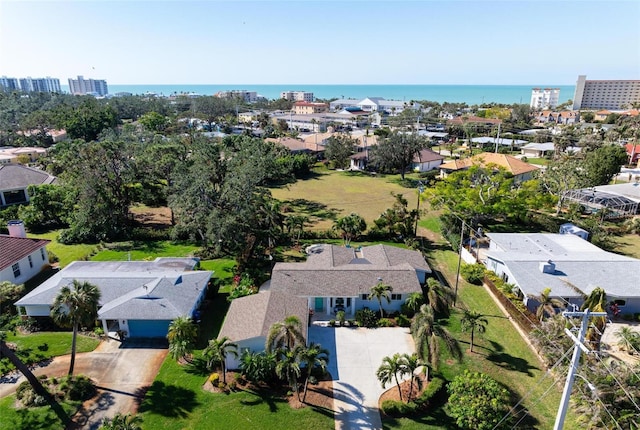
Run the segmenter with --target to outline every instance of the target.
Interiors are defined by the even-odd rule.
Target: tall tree
[[[409,295],[405,301],[405,306],[414,314],[419,310],[420,306],[425,303],[425,295],[421,292],[414,292]]]
[[[415,226],[419,215],[417,209],[408,210],[408,200],[401,194],[391,193],[395,200],[391,208],[386,209],[374,222],[375,227],[371,229],[372,232],[394,239],[411,237],[415,235]]]
[[[175,319],[170,323],[167,335],[167,337],[169,344],[169,354],[176,360],[183,359],[189,355],[193,350],[197,336],[197,326],[193,323],[192,319],[186,316],[182,316]]]
[[[428,305],[432,308],[435,313],[447,316],[449,315],[449,309],[454,297],[454,293],[449,287],[444,285],[436,279],[430,277],[424,287],[424,296]]]
[[[14,284],[9,281],[0,281],[0,315],[4,314],[3,313],[2,308],[4,304],[8,302],[12,302],[18,299],[24,291],[24,284]]]
[[[405,180],[405,174],[412,164],[415,156],[423,149],[427,147],[427,141],[416,134],[410,133],[394,132],[386,138],[379,141],[377,146],[373,147],[370,154],[370,163],[378,169],[385,172],[399,171],[401,175],[401,179]]]
[[[440,341],[442,341],[452,357],[458,360],[462,359],[462,352],[458,342],[447,329],[435,320],[432,308],[425,304],[420,307],[420,311],[414,316],[411,326],[411,332],[415,342],[418,357],[424,362],[429,364],[433,370],[437,370],[440,359]],[[429,376],[427,373],[427,380]]]
[[[384,283],[381,281],[371,288],[370,293],[368,297],[369,301],[374,299],[378,301],[380,310],[380,316],[382,319],[384,315],[383,311],[382,300],[385,299],[389,304],[391,300],[391,294],[393,290],[393,287]]]
[[[82,103],[76,107],[67,107],[58,111],[58,126],[65,129],[69,137],[72,139],[80,138],[87,142],[95,141],[105,129],[114,128],[118,123],[116,112],[111,106],[103,105],[91,96],[83,99]]]
[[[207,368],[211,370],[216,365],[220,365],[223,378],[223,382],[226,386],[226,358],[230,355],[238,358],[237,345],[238,344],[232,343],[228,337],[224,336],[223,338],[209,340],[207,347],[204,349],[203,354],[207,361]]]
[[[419,393],[422,388],[422,380],[419,375],[416,375],[416,371],[425,364],[418,358],[417,353],[411,354],[406,353],[401,356],[401,363],[405,370],[405,374],[409,375],[410,379],[410,390],[408,395],[407,402],[411,402],[412,398],[413,390],[415,384]]]
[[[333,229],[340,232],[344,242],[345,246],[349,246],[352,240],[356,238],[366,230],[366,223],[364,219],[356,213],[351,213],[351,214],[337,219],[334,223]]]
[[[470,339],[470,352],[473,352],[474,340],[474,335],[476,331],[480,333],[484,333],[486,329],[486,325],[488,324],[488,320],[481,314],[475,311],[469,311],[465,310],[461,322],[463,331],[469,330],[471,338]]]
[[[302,402],[305,402],[308,389],[309,380],[315,368],[319,368],[323,374],[326,370],[329,359],[329,354],[328,350],[323,348],[320,344],[315,343],[311,343],[308,347],[300,349],[298,356],[300,363],[304,365],[306,375]]]
[[[400,380],[406,372],[406,369],[403,364],[402,356],[398,353],[397,353],[390,357],[389,356],[383,357],[382,363],[376,371],[376,375],[381,384],[384,389],[388,383],[395,381],[398,391],[400,400],[403,400],[400,384]]]
[[[300,320],[297,316],[292,315],[287,317],[283,321],[275,323],[270,327],[266,341],[265,349],[269,353],[281,348],[286,348],[287,350],[291,350],[298,345],[304,345],[305,341],[302,332],[302,324]]]
[[[605,290],[596,286],[588,296],[584,296],[584,301],[581,307],[581,311],[588,309],[592,312],[606,312],[607,303],[607,296]],[[605,329],[607,319],[604,317],[593,317],[585,338],[592,346],[594,350],[599,351],[601,339]]]
[[[616,174],[620,173],[621,166],[627,162],[628,158],[626,151],[622,146],[616,145],[604,145],[585,155],[585,159],[584,168],[588,182],[587,186],[591,187],[608,184]]]
[[[81,282],[73,279],[72,285],[64,285],[56,296],[51,309],[51,316],[56,323],[62,326],[71,327],[73,330],[70,365],[68,374],[72,376],[75,362],[77,334],[80,327],[92,327],[98,315],[98,310],[101,294],[98,287],[88,282]]]
[[[347,134],[338,134],[330,137],[327,141],[325,148],[325,157],[334,164],[335,168],[340,169],[346,169],[349,165],[349,158],[354,152],[357,144],[356,140],[352,138]]]
[[[300,401],[300,396],[298,386],[298,378],[300,377],[301,373],[300,363],[298,358],[299,356],[301,346],[297,346],[292,349],[280,349],[277,354],[278,356],[275,370],[278,377],[287,381],[289,385]]]

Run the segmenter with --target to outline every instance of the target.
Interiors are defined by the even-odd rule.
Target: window
[[[12,265],[12,267],[13,273],[15,278],[18,278],[21,274],[19,263],[16,263]]]
[[[402,300],[402,295],[400,294],[391,294],[391,300],[395,301]]]
[[[45,260],[45,252],[44,248],[40,248],[41,257],[44,262]]]
[[[626,305],[626,300],[622,299],[618,299],[613,301],[618,307],[622,307]]]
[[[33,261],[31,255],[29,255],[28,258],[28,260],[30,268],[33,268]]]
[[[361,294],[361,299],[364,300],[368,300],[368,294]]]

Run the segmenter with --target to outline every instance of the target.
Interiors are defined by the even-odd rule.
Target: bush
[[[95,385],[89,377],[82,375],[77,376],[69,376],[67,380],[69,384],[69,390],[67,393],[67,398],[71,400],[78,401],[83,401],[91,398],[95,395],[97,391]]]
[[[335,327],[336,324],[336,320],[335,319],[331,319],[329,322],[329,324],[331,327]]]
[[[394,321],[388,318],[382,318],[378,320],[378,326],[381,327],[391,327],[395,326],[395,325]]]
[[[54,253],[50,250],[47,251],[47,252],[50,264],[54,264],[58,262],[59,262],[59,257]]]
[[[418,406],[413,402],[406,403],[404,402],[393,400],[386,400],[382,402],[381,408],[384,414],[390,416],[395,417],[406,416],[415,414],[418,410]]]
[[[104,335],[104,331],[102,327],[95,327],[93,331],[94,335],[99,336],[97,337],[102,337]]]
[[[355,314],[355,319],[357,323],[360,327],[368,327],[366,328],[376,327],[378,322],[377,315],[375,312],[367,308],[359,309]]]
[[[399,314],[396,318],[396,322],[398,326],[403,327],[409,327],[411,323],[411,322],[410,318],[403,314]]]
[[[461,271],[462,277],[468,282],[475,285],[482,285],[484,277],[485,271],[485,266],[481,264],[463,264]]]
[[[446,386],[446,381],[439,377],[434,377],[428,384],[424,391],[420,395],[415,401],[420,407],[424,408],[428,408],[432,404],[434,399],[441,394],[444,394],[444,389]]]
[[[346,319],[346,315],[344,311],[338,311],[336,314],[337,319],[340,326],[344,326],[345,324]]]
[[[218,383],[219,379],[219,375],[218,373],[214,373],[212,374],[211,374],[209,378],[208,377],[210,383],[214,386],[216,386]]]

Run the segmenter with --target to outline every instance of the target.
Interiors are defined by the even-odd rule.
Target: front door
[[[323,310],[324,300],[322,297],[316,297],[315,300],[315,311],[317,311],[319,312]]]

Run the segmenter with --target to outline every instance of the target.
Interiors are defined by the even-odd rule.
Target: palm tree
[[[344,241],[345,246],[349,246],[352,240],[366,230],[366,221],[359,215],[355,213],[351,213],[350,215],[337,219],[334,223],[333,229],[340,232]]]
[[[406,353],[401,356],[402,364],[405,369],[405,373],[410,376],[410,389],[408,397],[407,402],[410,402],[412,398],[414,383],[415,383],[419,392],[422,388],[422,380],[419,375],[414,374],[416,370],[425,364],[418,358],[417,354],[408,354]]]
[[[416,345],[418,357],[425,363],[429,363],[434,370],[437,370],[440,359],[440,348],[439,341],[442,340],[452,357],[458,360],[462,359],[462,352],[458,342],[447,329],[438,323],[434,318],[434,314],[432,308],[425,304],[420,307],[420,311],[415,315],[412,322],[411,331]],[[427,372],[427,381],[429,376]]]
[[[25,377],[33,388],[35,393],[45,398],[49,398],[49,394],[40,381],[31,371],[29,367],[23,363],[17,355],[8,347],[3,338],[0,338],[0,357],[6,357]]]
[[[87,282],[80,282],[74,279],[72,284],[73,290],[68,284],[61,288],[54,301],[51,311],[51,318],[58,324],[65,327],[69,327],[73,328],[70,366],[67,374],[72,375],[75,363],[76,345],[78,328],[82,326],[92,326],[98,315],[98,307],[101,295],[98,287]]]
[[[429,278],[424,288],[425,292],[426,301],[435,313],[447,316],[449,315],[449,309],[454,297],[454,293],[449,287],[444,285],[434,278]]]
[[[550,297],[551,289],[546,287],[539,296],[533,296],[534,299],[540,303],[536,311],[536,316],[542,323],[545,313],[552,317],[556,313],[554,308],[563,306],[563,302],[559,299]]]
[[[638,345],[640,345],[640,334],[636,332],[628,326],[623,327],[615,333],[616,336],[619,340],[618,345],[621,349],[626,351],[632,354],[637,351]]]
[[[275,350],[285,347],[289,350],[291,350],[298,344],[304,344],[305,342],[302,332],[302,325],[300,319],[293,315],[285,317],[284,321],[275,323],[270,327],[265,346],[266,351],[270,353]]]
[[[305,402],[308,388],[309,379],[311,376],[312,372],[315,367],[318,367],[322,370],[323,374],[326,370],[329,359],[329,353],[327,349],[322,348],[320,344],[312,343],[306,348],[301,348],[298,355],[299,361],[306,367],[306,376],[302,401]]]
[[[99,428],[99,430],[140,430],[143,428],[139,425],[142,421],[142,417],[135,415],[117,413],[113,418],[105,418],[102,424]]]
[[[384,315],[383,316],[382,298],[386,299],[387,303],[390,303],[391,299],[391,294],[393,290],[392,286],[385,284],[381,281],[371,288],[371,290],[368,299],[371,300],[375,298],[379,303],[381,319]]]
[[[182,316],[175,319],[170,323],[167,338],[169,342],[169,354],[176,360],[182,359],[190,354],[194,347],[197,336],[197,327],[188,316]]]
[[[292,349],[280,349],[277,363],[275,368],[276,374],[279,378],[286,380],[289,385],[296,394],[300,401],[298,386],[298,379],[301,374],[300,364],[298,358],[301,352],[302,346],[298,346]]]
[[[214,365],[219,364],[221,367],[223,379],[223,382],[226,386],[226,359],[229,354],[233,355],[234,357],[238,357],[237,344],[231,342],[228,337],[225,336],[221,338],[209,340],[208,345],[203,351],[203,355],[207,360],[207,367],[210,371]]]
[[[606,312],[607,300],[607,296],[605,290],[597,286],[589,295],[584,297],[584,301],[581,307],[582,311],[588,309],[592,312]],[[593,346],[595,350],[600,350],[600,341],[606,327],[606,317],[592,317],[592,324],[589,328],[585,337]]]
[[[395,379],[400,399],[402,402],[402,394],[400,386],[400,378],[405,374],[406,370],[403,364],[401,355],[398,352],[391,357],[387,356],[383,358],[381,366],[377,369],[376,376],[381,383],[383,388],[386,388],[386,385]]]
[[[424,305],[425,299],[423,293],[419,292],[415,292],[410,294],[407,298],[405,302],[405,306],[415,314],[418,310],[423,303]]]
[[[486,331],[486,325],[488,324],[488,320],[481,314],[475,311],[464,311],[464,314],[461,320],[462,326],[463,331],[470,330],[471,332],[471,336],[470,351],[473,352],[474,340],[474,335],[477,330],[480,334]]]

